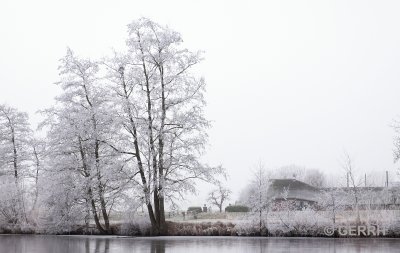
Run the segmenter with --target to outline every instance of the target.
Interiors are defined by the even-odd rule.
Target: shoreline
[[[176,239],[195,238],[202,238],[206,239],[215,238],[250,238],[281,239],[392,239],[399,240],[400,236],[371,236],[367,237],[361,236],[351,236],[345,237],[341,236],[337,237],[333,236],[303,236],[299,235],[287,236],[265,236],[243,235],[233,235],[229,236],[223,235],[212,236],[206,235],[171,235],[149,236],[150,235],[142,236],[115,235],[89,234],[45,234],[35,233],[31,234],[27,233],[0,233],[0,236],[41,236],[68,237],[86,237],[100,239],[136,239],[168,239],[172,238]]]
[[[255,232],[246,233],[240,232],[233,227],[233,229],[226,229],[227,227],[223,227],[223,229],[215,230],[215,225],[219,223],[201,224],[203,226],[208,226],[202,230],[193,230],[199,224],[184,223],[186,224],[178,224],[191,230],[178,230],[172,229],[167,235],[153,235],[149,232],[141,233],[123,233],[118,227],[114,227],[114,232],[109,234],[103,234],[97,231],[89,232],[84,232],[80,230],[51,233],[43,231],[4,231],[0,231],[0,235],[28,235],[51,236],[77,236],[75,237],[84,236],[89,236],[111,238],[147,238],[172,237],[176,238],[185,237],[201,237],[205,238],[210,237],[220,238],[221,237],[266,238],[396,238],[400,238],[400,233],[388,230],[385,234],[373,235],[341,235],[336,232],[331,235],[324,234],[324,230],[320,228],[309,233],[305,233],[291,230],[292,231],[270,233],[270,232],[262,234]]]

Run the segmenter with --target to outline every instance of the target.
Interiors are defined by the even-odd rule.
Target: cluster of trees
[[[63,92],[56,98],[55,106],[42,111],[45,119],[39,126],[38,134],[30,129],[27,114],[5,105],[0,106],[0,187],[5,189],[0,196],[0,216],[4,222],[16,225],[27,224],[43,225],[47,227],[68,227],[84,221],[87,227],[92,220],[101,233],[111,233],[110,217],[115,210],[132,209],[145,204],[151,224],[153,234],[166,234],[165,211],[166,203],[173,203],[186,192],[195,192],[195,179],[213,182],[216,174],[223,173],[222,167],[212,167],[200,161],[207,139],[206,129],[211,125],[204,115],[204,101],[205,81],[194,74],[193,68],[202,60],[201,52],[192,52],[182,46],[182,39],[179,33],[143,17],[129,24],[125,52],[115,52],[109,57],[97,60],[80,58],[70,48],[60,62],[60,79],[58,83]],[[43,139],[36,139],[36,135],[42,135]]]

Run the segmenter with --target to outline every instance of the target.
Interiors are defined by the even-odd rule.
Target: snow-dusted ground
[[[175,222],[188,222],[192,223],[203,222],[229,222],[234,223],[251,219],[256,215],[249,213],[200,213],[195,216],[193,215],[184,215],[186,216],[179,215],[171,217],[167,217],[167,220]],[[332,214],[327,211],[314,211],[310,210],[308,211],[293,211],[269,212],[267,217],[262,216],[270,222],[276,222],[289,217],[294,219],[299,218],[304,218],[304,220],[311,218],[315,221],[324,221],[332,219]],[[377,221],[388,222],[400,220],[400,210],[361,210],[360,213],[361,222],[368,222]],[[352,211],[341,211],[336,214],[336,223],[350,223],[356,219],[356,214]]]
[[[262,215],[261,221],[263,228],[263,232],[260,232],[260,222],[259,215],[255,213],[202,213],[195,216],[178,216],[172,217],[168,220],[182,225],[176,225],[177,235],[225,235],[229,234],[246,235],[266,235],[267,228],[270,235],[283,236],[287,235],[306,236],[326,236],[324,229],[334,227],[336,228],[345,226],[350,227],[358,224],[362,226],[374,226],[385,230],[386,234],[381,235],[398,237],[400,234],[400,211],[396,210],[364,210],[360,211],[360,223],[357,223],[357,217],[356,212],[350,211],[343,211],[335,213],[335,224],[333,224],[332,213],[327,211],[302,210],[304,211],[290,211],[270,212]]]

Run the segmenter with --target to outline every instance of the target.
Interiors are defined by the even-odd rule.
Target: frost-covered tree
[[[344,151],[343,158],[342,167],[343,169],[346,173],[347,178],[348,190],[349,197],[351,200],[353,211],[355,211],[357,216],[356,221],[357,225],[360,224],[361,219],[360,214],[360,202],[362,193],[360,187],[362,184],[361,180],[360,180],[356,177],[354,163],[352,159],[348,153]]]
[[[247,193],[245,204],[250,207],[251,211],[256,215],[258,222],[258,229],[260,234],[263,234],[263,231],[268,229],[267,226],[268,222],[267,218],[270,207],[273,199],[268,196],[268,192],[271,180],[271,174],[266,170],[264,165],[261,163],[255,167],[251,181],[249,185],[246,189]]]
[[[294,179],[298,180],[303,181],[305,176],[306,170],[306,168],[304,167],[293,164],[284,166],[278,168],[273,171],[273,177],[281,179]]]
[[[307,169],[305,173],[304,180],[304,182],[312,186],[319,188],[326,186],[326,179],[325,174],[320,171],[316,169]]]
[[[17,185],[19,179],[23,178],[28,166],[27,163],[29,159],[28,147],[30,142],[31,133],[32,133],[29,125],[27,113],[21,112],[14,108],[4,105],[0,105],[0,130],[1,166],[0,164],[2,170],[10,175],[12,174]]]
[[[0,105],[0,177],[2,185],[5,190],[2,192],[1,197],[0,211],[7,220],[7,221],[15,224],[19,224],[28,222],[27,215],[27,211],[24,187],[24,179],[26,178],[29,168],[30,156],[28,147],[31,139],[31,134],[32,132],[29,125],[27,113],[21,112],[14,108],[6,105]]]
[[[394,129],[395,134],[393,142],[394,146],[393,154],[394,158],[394,162],[398,162],[400,159],[400,120],[395,120],[392,125],[393,131]]]
[[[348,203],[347,198],[348,197],[346,192],[341,188],[327,188],[323,190],[322,190],[319,196],[318,197],[318,206],[327,213],[332,222],[333,227],[335,227],[337,222],[337,218],[340,213],[346,208],[346,204]]]
[[[117,139],[108,143],[121,153],[134,160],[136,169],[135,175],[136,181],[142,188],[143,199],[147,208],[154,234],[166,234],[165,211],[165,200],[173,201],[177,197],[181,197],[184,192],[195,192],[195,179],[212,181],[215,174],[223,171],[220,167],[214,168],[200,162],[200,157],[203,153],[207,138],[206,130],[210,125],[204,116],[204,99],[205,83],[203,79],[197,77],[192,70],[202,59],[199,52],[194,53],[183,47],[181,35],[167,27],[158,24],[150,20],[143,18],[133,22],[128,26],[127,53],[119,54],[104,62],[109,70],[108,79],[114,95],[113,101],[118,111],[118,121],[125,132]]]
[[[68,190],[70,196],[74,196],[68,205],[81,205],[81,210],[86,210],[86,221],[90,213],[99,231],[103,233],[110,233],[110,221],[109,217],[117,196],[122,192],[130,178],[127,174],[124,165],[121,161],[119,153],[106,143],[119,133],[113,119],[114,115],[112,105],[108,100],[108,91],[104,89],[98,74],[99,68],[96,62],[86,59],[82,59],[74,55],[69,48],[67,54],[61,61],[60,70],[61,81],[59,83],[63,90],[62,94],[57,98],[57,105],[46,111],[47,118],[43,125],[48,128],[47,138],[49,147],[50,165],[51,170],[48,174],[49,179],[58,179],[63,188],[73,188]],[[74,187],[68,187],[67,182],[73,183]],[[72,177],[76,180],[66,180]],[[49,201],[55,196],[49,196]]]
[[[217,184],[217,188],[213,189],[208,195],[208,201],[209,201],[211,205],[217,206],[219,210],[219,212],[222,212],[223,206],[226,202],[228,199],[229,201],[232,191],[222,185],[221,182],[218,182]]]
[[[30,178],[33,179],[34,184],[31,190],[33,193],[33,198],[32,203],[31,212],[36,212],[37,203],[38,203],[39,196],[42,186],[41,187],[42,181],[42,175],[44,171],[46,164],[44,164],[47,152],[46,149],[46,144],[45,140],[37,137],[32,136],[30,143],[31,161],[32,161],[31,168],[29,175]]]

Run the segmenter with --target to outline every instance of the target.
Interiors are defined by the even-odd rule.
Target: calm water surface
[[[161,253],[198,253],[202,252],[209,253],[233,253],[240,252],[249,253],[266,252],[270,253],[285,252],[335,252],[340,253],[349,252],[368,252],[375,253],[400,252],[400,239],[342,239],[320,238],[263,238],[241,237],[169,237],[147,238],[118,237],[84,236],[8,235],[0,235],[0,253],[93,253],[128,253],[138,252]]]

